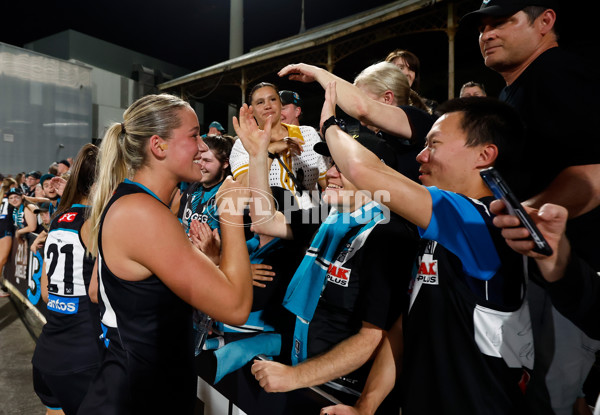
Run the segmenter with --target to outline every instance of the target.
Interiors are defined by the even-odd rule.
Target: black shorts
[[[66,415],[76,414],[79,407],[98,368],[96,367],[78,372],[64,375],[57,375],[44,373],[33,366],[33,382],[34,390],[44,405],[51,409],[62,409]]]
[[[14,236],[14,232],[13,229],[2,229],[0,226],[0,239],[1,239],[7,236],[11,237]]]

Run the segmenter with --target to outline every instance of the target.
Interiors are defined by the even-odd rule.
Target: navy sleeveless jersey
[[[14,226],[12,216],[13,206],[8,203],[8,199],[5,197],[1,200],[0,207],[0,238],[7,236],[12,236],[14,233]]]
[[[100,358],[100,347],[99,338],[101,333],[98,306],[89,300],[88,289],[92,273],[94,261],[93,257],[87,253],[80,234],[81,227],[85,221],[85,205],[74,205],[52,221],[44,249],[44,265],[48,279],[49,300],[47,306],[47,321],[38,340],[32,361],[35,367],[45,373],[60,374],[72,373],[99,366]]]
[[[180,414],[190,414],[194,407],[196,386],[193,365],[194,352],[192,326],[192,307],[175,295],[157,276],[153,275],[142,281],[125,281],[111,272],[110,261],[106,262],[103,257],[102,240],[103,223],[106,213],[119,198],[136,193],[146,193],[155,197],[150,191],[135,183],[127,181],[120,184],[104,211],[101,219],[99,235],[99,281],[100,307],[105,344],[107,348],[99,373],[94,380],[79,411],[83,414],[175,413]]]

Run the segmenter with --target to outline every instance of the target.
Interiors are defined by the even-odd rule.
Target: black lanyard
[[[282,167],[283,167],[294,184],[297,193],[302,194],[302,192],[306,190],[303,185],[296,177],[293,173],[281,159],[279,155],[269,152],[268,154],[269,158],[278,160]],[[300,168],[298,172],[303,172]]]

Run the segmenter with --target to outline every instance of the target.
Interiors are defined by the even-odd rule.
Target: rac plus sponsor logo
[[[429,259],[423,259],[420,264],[419,268],[416,275],[415,281],[420,282],[426,284],[435,285],[439,284],[437,268],[438,267],[437,260]]]
[[[346,268],[341,267],[330,264],[329,267],[327,277],[328,282],[336,284],[343,287],[347,287],[348,286],[351,270]]]
[[[66,213],[62,215],[61,216],[58,220],[59,223],[64,222],[73,222],[78,214],[77,212],[69,212],[71,213]]]
[[[50,294],[49,296],[49,300],[47,304],[48,309],[59,313],[66,314],[77,314],[78,308],[79,298],[67,298],[55,296]]]

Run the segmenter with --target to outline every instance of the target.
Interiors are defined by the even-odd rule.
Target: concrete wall
[[[51,163],[76,154],[80,147],[91,139],[92,123],[92,88],[90,68],[5,44],[0,43],[0,173],[13,175],[19,172],[34,170],[46,171]]]

